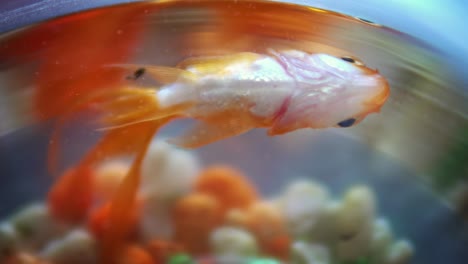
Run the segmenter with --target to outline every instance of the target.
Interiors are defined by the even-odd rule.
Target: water
[[[301,131],[284,136],[269,139],[261,129],[196,150],[203,164],[226,163],[246,171],[264,196],[273,196],[294,179],[305,177],[323,183],[337,196],[354,185],[366,184],[376,192],[379,215],[388,217],[396,236],[406,238],[413,243],[415,254],[411,263],[464,263],[467,258],[468,230],[462,216],[464,203],[453,198],[455,193],[466,191],[468,155],[468,107],[465,87],[468,82],[458,74],[449,53],[390,28],[324,10],[293,5],[237,1],[200,1],[195,3],[138,3],[106,8],[59,18],[5,34],[0,40],[0,101],[0,131],[3,135],[0,141],[0,170],[5,183],[0,186],[1,202],[0,215],[6,216],[31,201],[43,198],[51,181],[45,165],[50,128],[41,118],[60,114],[68,100],[73,100],[83,85],[105,85],[106,77],[92,75],[98,63],[136,63],[172,66],[186,57],[227,54],[240,51],[264,52],[268,48],[293,48],[311,52],[324,52],[339,56],[353,54],[388,78],[391,86],[391,97],[380,113],[369,117],[360,125],[347,130]],[[65,137],[65,166],[78,159],[96,133],[84,127]],[[48,110],[37,114],[38,83],[49,87],[42,108]],[[177,123],[166,128],[161,135],[181,131]],[[68,80],[74,80],[74,84],[59,85]],[[86,82],[85,78],[93,78],[94,82]],[[72,93],[62,93],[67,88]]]

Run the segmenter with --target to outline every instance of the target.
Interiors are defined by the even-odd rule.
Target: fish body
[[[191,65],[183,69],[192,74],[188,80],[183,79],[174,83],[164,86],[156,94],[161,106],[166,107],[181,103],[193,102],[193,106],[184,111],[186,116],[204,120],[229,110],[237,113],[236,120],[240,117],[260,120],[266,125],[270,124],[271,120],[294,90],[295,81],[273,57],[250,53],[237,54],[237,59],[221,61],[219,65],[211,68],[203,64]]]
[[[123,65],[119,67],[143,70],[154,78],[165,83],[155,91],[154,96],[161,113],[166,113],[166,109],[179,108],[173,113],[201,121],[195,127],[182,137],[170,141],[184,147],[195,147],[207,144],[223,138],[240,134],[254,128],[268,128],[268,135],[277,135],[303,128],[347,127],[358,123],[371,113],[379,111],[389,94],[388,82],[376,71],[366,67],[355,59],[334,57],[326,54],[310,54],[296,50],[276,51],[270,50],[267,54],[241,53],[219,57],[197,58],[187,59],[174,68],[138,65]],[[129,123],[143,121],[144,116],[136,116]]]

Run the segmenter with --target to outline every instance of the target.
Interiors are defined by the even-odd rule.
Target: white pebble
[[[243,256],[230,254],[226,254],[224,255],[217,255],[215,256],[211,259],[206,262],[202,261],[203,262],[195,262],[198,263],[211,263],[230,264],[241,264],[248,263],[248,259],[247,259]]]
[[[353,188],[347,192],[342,203],[341,208],[338,215],[336,228],[338,233],[338,240],[336,245],[338,258],[341,260],[355,260],[368,254],[370,248],[373,232],[373,225],[375,217],[375,200],[374,195],[370,189],[362,186],[358,186]]]
[[[254,237],[248,232],[244,230],[239,228],[227,227],[220,227],[212,232],[210,239],[211,245],[213,251],[216,255],[229,256],[243,256],[243,257],[256,255],[258,250],[256,241]]]
[[[191,190],[194,181],[200,169],[200,165],[198,159],[191,153],[185,150],[178,149],[161,140],[157,140],[151,144],[143,161],[141,170],[142,176],[142,192],[147,196],[155,195],[163,199],[170,198],[177,198],[187,193]]]
[[[9,222],[3,222],[5,223],[0,223],[0,263],[4,263],[8,257],[9,257],[14,254],[18,248],[17,241],[17,236],[16,232],[13,227]]]
[[[98,194],[104,198],[110,198],[113,194],[121,182],[127,174],[131,165],[127,162],[119,160],[113,160],[104,163],[99,166],[95,171],[94,183],[97,194]]]
[[[281,200],[282,210],[285,216],[288,227],[293,236],[298,237],[304,234],[309,233],[314,229],[319,218],[323,212],[329,195],[326,188],[310,181],[297,181],[289,186],[285,194]]]
[[[140,224],[141,228],[141,232],[145,240],[157,238],[164,239],[169,239],[172,235],[173,228],[170,214],[171,208],[176,199],[191,191],[193,183],[199,172],[200,166],[199,162],[193,154],[187,151],[178,149],[161,140],[152,141],[142,165],[142,185],[141,189],[143,196],[144,202]]]
[[[301,241],[297,241],[292,244],[291,250],[291,264],[330,264],[330,254],[329,250],[326,246],[318,244],[309,244],[305,242]]]
[[[161,239],[166,240],[171,239],[173,234],[173,230],[172,219],[170,213],[170,208],[167,202],[162,202],[158,197],[146,197],[143,205],[142,212],[140,220],[140,233],[145,241],[148,241],[154,239]]]
[[[30,250],[36,250],[42,247],[50,240],[58,237],[67,231],[68,227],[54,219],[52,215],[49,212],[45,204],[37,203],[28,206],[12,217],[11,222],[17,234],[19,244],[23,249]]]
[[[405,264],[410,263],[411,259],[413,255],[413,247],[410,242],[409,242],[405,240],[400,240],[392,245],[387,254],[385,261],[381,262],[384,264]]]
[[[248,214],[243,210],[236,208],[232,209],[226,212],[224,224],[228,226],[235,227],[243,227],[248,220]]]
[[[391,245],[393,240],[393,235],[389,224],[387,220],[382,218],[378,218],[374,223],[372,239],[370,250],[370,259],[372,263],[381,263],[385,257],[387,252]]]
[[[315,228],[310,232],[306,235],[305,240],[311,241],[319,243],[323,243],[327,245],[330,245],[336,242],[338,235],[336,227],[337,225],[337,221],[341,208],[341,204],[336,201],[330,201],[325,204],[322,212],[317,221]]]
[[[93,237],[87,232],[83,230],[74,230],[67,234],[64,238],[50,242],[40,254],[44,258],[56,264],[90,264],[97,263],[97,244]]]

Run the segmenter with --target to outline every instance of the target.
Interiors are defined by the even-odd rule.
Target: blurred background
[[[193,1],[181,6],[168,4],[161,7],[143,6],[146,16],[130,18],[127,24],[132,29],[143,28],[146,36],[129,59],[136,63],[173,64],[192,53],[201,55],[249,49],[290,46],[313,50],[324,50],[339,55],[350,53],[360,58],[388,78],[392,88],[391,98],[379,114],[370,117],[360,125],[347,130],[303,131],[276,138],[268,138],[261,129],[196,150],[204,163],[231,163],[247,172],[265,195],[272,195],[294,178],[309,177],[324,183],[337,195],[353,185],[366,184],[375,190],[381,212],[391,220],[397,234],[406,236],[415,246],[415,263],[465,263],[468,258],[468,54],[466,18],[468,2],[460,0],[402,1],[343,0],[339,1],[283,1],[335,11],[350,16],[343,17],[336,14],[290,7],[280,11],[256,9],[256,5],[243,8],[240,20],[233,0],[232,9],[225,11],[221,5],[212,9]],[[17,50],[12,43],[14,30],[60,16],[97,7],[137,1],[21,0],[3,0],[0,5],[0,32],[5,33],[0,40],[0,144],[0,216],[9,214],[28,202],[43,198],[52,180],[45,167],[47,149],[51,129],[50,122],[35,122],[30,100],[34,95],[34,75],[40,65],[59,55],[49,51],[54,49],[53,40],[74,33],[67,30],[67,22],[43,24],[46,30],[30,32],[53,32],[51,42],[24,56],[11,55]],[[64,138],[65,160],[76,161],[87,149],[82,143],[98,136],[79,124]],[[93,38],[77,41],[73,50],[79,54],[93,54]],[[161,135],[176,133],[183,124],[177,123],[166,128]]]

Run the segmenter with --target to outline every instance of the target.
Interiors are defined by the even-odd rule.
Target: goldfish
[[[114,65],[113,67],[130,69],[134,70],[135,77],[141,77],[145,72],[157,81],[162,82],[162,86],[155,89],[141,89],[135,88],[123,91],[117,102],[108,104],[112,117],[107,120],[112,126],[122,126],[168,116],[188,117],[198,120],[197,124],[184,135],[169,140],[172,144],[187,148],[196,148],[229,137],[235,136],[256,128],[267,128],[270,136],[279,135],[299,129],[309,128],[347,127],[360,123],[368,114],[379,111],[389,95],[389,86],[385,78],[359,61],[350,57],[339,58],[325,54],[310,54],[296,50],[275,51],[270,49],[267,55],[247,52],[230,55],[214,57],[189,58],[173,68],[160,66],[140,65]],[[142,101],[147,102],[145,106],[137,103]],[[138,92],[140,96],[135,97]]]
[[[128,213],[135,204],[140,180],[140,167],[149,143],[160,128],[175,119],[190,118],[196,121],[195,125],[184,134],[168,139],[169,143],[185,148],[197,148],[230,137],[236,136],[256,128],[266,128],[268,135],[274,136],[306,128],[320,129],[334,127],[349,127],[359,123],[369,114],[380,111],[390,92],[388,82],[378,71],[367,67],[357,59],[350,57],[337,57],[321,53],[309,53],[297,50],[270,50],[265,53],[244,52],[220,56],[187,58],[174,67],[132,64],[109,64],[101,67],[129,72],[128,77],[122,76],[129,84],[122,87],[101,91],[85,98],[72,109],[91,105],[100,112],[100,128],[106,133],[101,140],[83,159],[81,166],[91,166],[99,163],[105,157],[132,154],[136,155],[132,166],[111,199],[107,227],[102,239],[104,263],[112,263],[125,244],[125,238],[131,227],[131,219]],[[148,76],[160,84],[156,87],[148,87],[138,84],[138,80]]]

